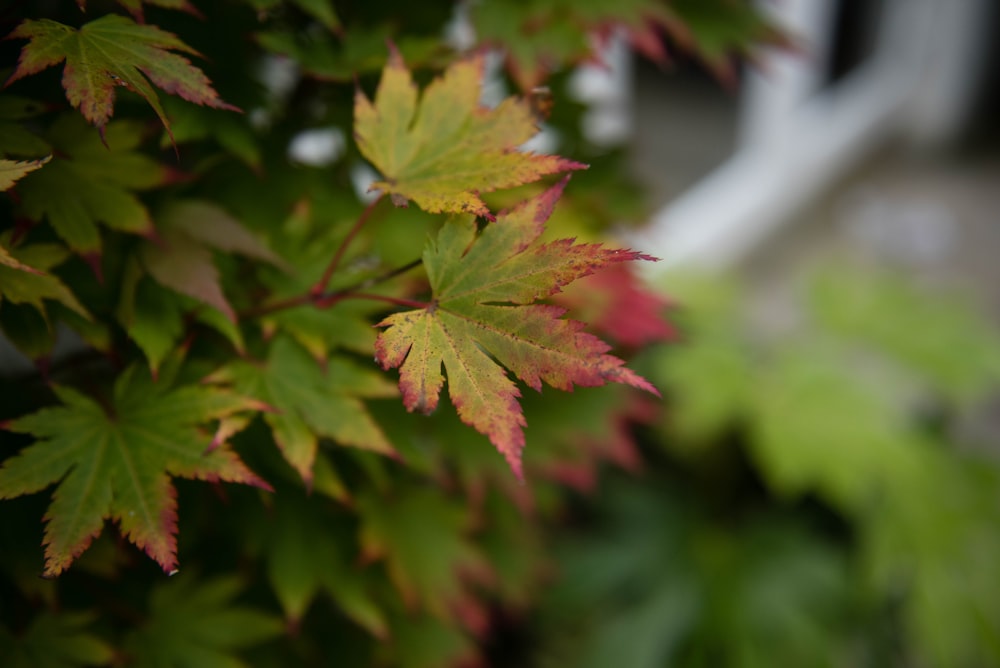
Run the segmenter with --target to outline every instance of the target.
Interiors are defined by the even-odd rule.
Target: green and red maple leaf
[[[504,50],[508,71],[521,88],[526,91],[542,84],[549,75],[565,67],[601,59],[600,49],[615,35],[622,34],[634,50],[663,66],[669,61],[665,37],[670,37],[672,46],[697,58],[724,82],[732,83],[735,76],[734,58],[751,55],[752,50],[762,45],[788,46],[789,39],[775,28],[753,4],[744,0],[546,0],[489,0],[472,6],[471,20],[482,43]]]
[[[179,53],[201,55],[175,36],[152,25],[144,25],[122,16],[109,14],[84,25],[78,30],[49,19],[25,20],[7,37],[30,40],[22,49],[17,66],[6,84],[64,62],[62,84],[69,101],[90,124],[103,129],[113,115],[116,88],[124,88],[138,94],[150,105],[169,132],[169,121],[153,86],[196,104],[235,111],[240,110],[222,100],[205,74]],[[139,7],[138,3],[127,2],[131,9]]]
[[[5,424],[7,430],[34,435],[38,440],[4,462],[0,472],[0,499],[30,494],[57,484],[46,516],[45,543],[46,575],[57,576],[101,533],[105,520],[115,520],[123,536],[147,553],[169,573],[177,569],[176,543],[177,503],[171,477],[244,483],[268,489],[267,483],[251,472],[224,442],[215,442],[204,427],[240,412],[259,409],[260,403],[215,387],[187,385],[171,388],[167,377],[154,382],[134,365],[119,377],[106,404],[69,387],[53,387],[61,405],[47,408]]]
[[[423,259],[432,290],[431,302],[424,308],[392,314],[378,324],[385,329],[376,341],[376,358],[384,368],[400,368],[400,387],[406,409],[430,413],[436,408],[445,379],[440,370],[446,369],[450,397],[462,421],[486,435],[506,458],[517,476],[522,477],[520,453],[523,447],[525,421],[518,400],[521,392],[503,370],[504,366],[532,389],[541,390],[542,382],[567,392],[577,386],[598,386],[610,382],[622,383],[657,394],[656,389],[640,376],[625,367],[621,359],[608,354],[609,346],[593,335],[582,331],[583,323],[562,318],[564,308],[534,302],[557,293],[564,285],[614,263],[653,259],[638,252],[606,248],[599,244],[575,244],[570,238],[542,244],[537,241],[564,185],[565,181],[500,216],[479,233],[473,218],[459,217],[446,223],[435,240],[424,252]]]

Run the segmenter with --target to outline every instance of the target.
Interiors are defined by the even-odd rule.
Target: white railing
[[[775,20],[797,38],[801,52],[770,51],[764,55],[760,72],[749,74],[741,102],[741,144],[729,160],[655,214],[641,233],[629,235],[629,243],[664,259],[657,271],[688,263],[707,268],[724,268],[742,259],[853,166],[892,139],[901,137],[924,147],[944,145],[962,126],[983,66],[994,0],[886,0],[873,54],[847,76],[828,88],[822,86],[831,40],[833,1],[829,0],[773,0],[764,4]]]

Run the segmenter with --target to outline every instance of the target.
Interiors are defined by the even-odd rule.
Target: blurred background
[[[592,104],[584,123],[594,141],[626,148],[632,173],[652,193],[649,223],[624,232],[631,245],[664,259],[648,275],[673,302],[679,340],[643,356],[638,367],[666,392],[666,409],[640,436],[648,462],[638,482],[611,474],[591,500],[581,502],[581,528],[562,540],[565,571],[545,610],[543,666],[1000,666],[1000,224],[1000,138],[995,121],[1000,110],[1000,6],[990,0],[776,0],[757,3],[791,38],[791,47],[757,51],[750,67],[729,71],[679,56],[665,72],[632,55],[624,42],[611,47],[608,67],[584,68],[573,81],[578,97]]]

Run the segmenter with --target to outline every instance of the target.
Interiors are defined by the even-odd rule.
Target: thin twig
[[[371,293],[351,292],[352,293],[336,294],[327,301],[317,302],[317,306],[323,307],[327,307],[347,299],[362,299],[380,301],[400,306],[422,309],[430,307],[431,303]]]
[[[279,311],[306,305],[314,305],[320,308],[327,308],[340,301],[350,298],[356,298],[379,299],[384,301],[395,298],[385,298],[375,295],[368,295],[359,291],[368,289],[394,278],[422,264],[422,259],[416,259],[406,264],[348,286],[332,291],[316,294],[311,289],[305,293],[281,300],[242,311],[238,315],[239,320],[259,317]],[[405,300],[399,300],[392,302],[400,305],[425,307],[427,304]]]
[[[239,320],[261,317],[279,311],[295,307],[314,303],[316,298],[308,292],[267,304],[247,309],[237,314]]]
[[[422,264],[422,259],[419,258],[406,264],[388,271],[376,276],[369,278],[347,287],[339,289],[335,292],[344,293],[367,289],[382,283],[402,274]]]
[[[341,243],[319,281],[311,288],[311,295],[318,296],[326,291],[326,287],[340,263],[348,247],[370,216],[378,204],[382,199],[382,194],[374,200],[365,208]]]

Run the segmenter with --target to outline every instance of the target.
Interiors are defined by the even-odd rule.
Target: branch
[[[330,297],[317,301],[317,306],[321,308],[325,308],[347,299],[363,299],[386,302],[395,305],[421,309],[430,307],[431,303],[371,293],[349,292],[351,293],[334,294]]]
[[[353,226],[341,243],[319,281],[311,288],[310,293],[315,296],[319,296],[326,291],[326,287],[344,255],[348,247],[370,216],[376,207],[383,198],[381,194],[377,199],[373,200],[364,210],[358,218]]]
[[[296,296],[244,310],[237,314],[237,319],[240,320],[259,317],[283,310],[295,307],[314,303],[315,297],[309,292]]]
[[[416,259],[406,264],[340,289],[334,291],[315,293],[315,286],[305,293],[242,311],[238,315],[239,319],[253,318],[304,305],[314,305],[320,308],[327,308],[345,299],[356,298],[379,300],[405,306],[426,307],[425,303],[360,292],[392,279],[422,264],[422,259]]]

